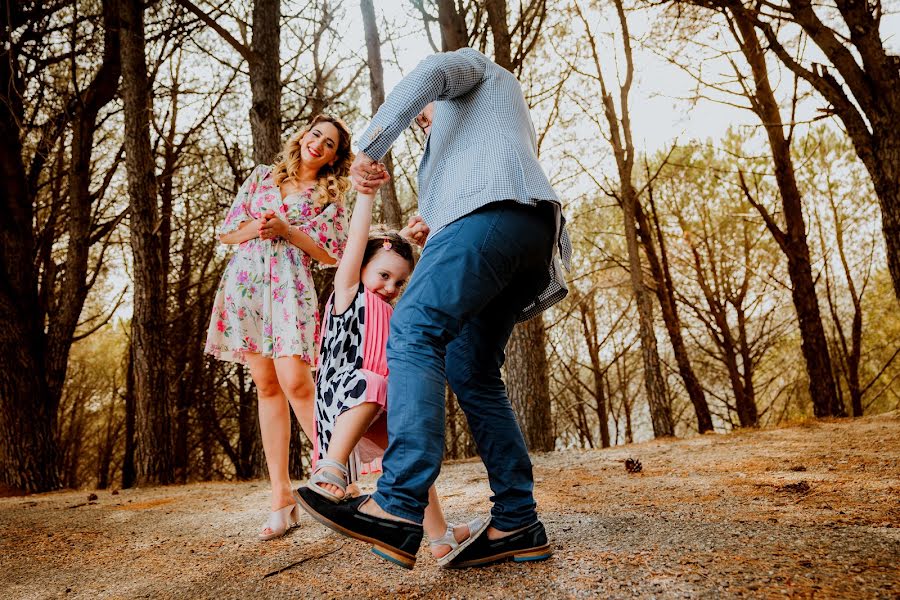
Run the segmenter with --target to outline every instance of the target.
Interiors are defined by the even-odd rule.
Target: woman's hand
[[[399,234],[410,242],[423,247],[427,238],[430,233],[430,229],[423,219],[420,215],[415,215],[409,219],[407,226],[400,230]]]
[[[265,213],[260,219],[259,232],[259,237],[264,240],[271,240],[280,237],[288,240],[290,227],[288,223],[276,215],[275,212],[270,210]]]
[[[241,222],[237,230],[227,233],[218,235],[218,238],[222,244],[234,245],[239,244],[259,236],[259,229],[265,221],[264,217],[260,217],[262,218]]]

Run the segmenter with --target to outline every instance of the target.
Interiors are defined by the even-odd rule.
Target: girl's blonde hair
[[[274,181],[279,186],[289,179],[294,179],[300,171],[301,153],[300,139],[317,124],[327,122],[333,124],[339,132],[339,141],[334,162],[331,166],[327,164],[319,169],[317,183],[314,190],[314,199],[317,205],[323,206],[332,203],[342,204],[344,196],[350,187],[349,173],[354,157],[351,147],[351,135],[348,127],[341,119],[320,113],[307,126],[289,138],[280,154],[276,157],[273,172]]]

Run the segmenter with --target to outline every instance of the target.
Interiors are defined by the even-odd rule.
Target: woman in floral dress
[[[270,517],[258,537],[263,541],[281,536],[297,520],[298,510],[292,495],[288,466],[290,427],[290,404],[308,438],[313,439],[314,384],[310,366],[315,364],[319,320],[316,294],[310,270],[313,260],[332,265],[340,258],[346,239],[347,218],[343,198],[350,185],[347,176],[352,159],[350,133],[341,120],[320,114],[305,128],[290,138],[273,166],[258,165],[242,185],[221,227],[220,242],[238,246],[225,270],[215,298],[205,350],[219,359],[248,365],[259,396],[259,419],[272,493]]]

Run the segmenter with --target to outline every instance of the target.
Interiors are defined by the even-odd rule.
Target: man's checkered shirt
[[[403,131],[429,102],[439,101],[418,173],[419,211],[435,237],[448,224],[492,202],[510,200],[531,205],[544,201],[554,202],[557,218],[557,242],[551,262],[549,285],[517,316],[520,321],[529,319],[565,297],[567,289],[560,262],[570,269],[571,246],[559,200],[538,161],[536,137],[529,110],[519,83],[513,75],[476,50],[465,48],[457,51],[432,55],[424,60],[394,88],[360,139],[358,149],[374,160],[380,160]]]

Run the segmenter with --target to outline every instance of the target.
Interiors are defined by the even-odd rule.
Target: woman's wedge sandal
[[[433,548],[437,546],[446,545],[451,547],[451,551],[436,560],[439,566],[444,567],[457,556],[467,547],[477,539],[487,527],[490,521],[477,517],[466,524],[469,531],[469,537],[461,542],[457,542],[454,532],[456,525],[452,523],[448,523],[447,530],[443,536],[434,540],[429,540],[429,546]]]
[[[299,508],[296,501],[278,510],[270,512],[269,517],[262,530],[270,529],[270,533],[266,533],[260,532],[257,537],[261,541],[267,541],[281,537],[292,527],[299,523]]]
[[[337,503],[341,502],[346,499],[349,473],[347,466],[332,459],[322,458],[317,461],[316,470],[307,483],[307,488],[332,502]],[[323,487],[319,484],[328,484],[336,486],[342,491],[343,495],[339,496]],[[328,471],[323,470],[327,467],[337,469],[342,475],[342,477]]]

